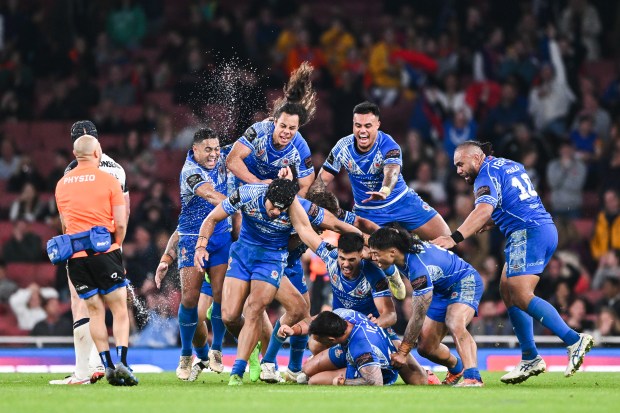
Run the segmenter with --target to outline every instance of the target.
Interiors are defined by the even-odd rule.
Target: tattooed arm
[[[325,191],[327,187],[333,180],[335,176],[331,173],[322,168],[321,168],[314,181],[310,187],[309,192],[319,191],[317,192]]]
[[[398,180],[400,174],[401,168],[398,164],[387,164],[384,168],[384,178],[381,189],[378,191],[369,191],[365,193],[371,196],[366,199],[361,202],[365,203],[370,201],[385,200],[391,193]]]
[[[155,281],[158,290],[161,286],[161,282],[166,275],[169,267],[174,261],[177,257],[177,247],[179,239],[178,231],[175,231],[170,237],[166,247],[164,253],[156,270]]]
[[[359,370],[359,372],[362,377],[354,379],[343,379],[342,384],[346,385],[357,386],[362,385],[383,386],[383,377],[381,371],[380,365],[373,364],[373,365],[361,367]],[[341,382],[339,379],[339,384]]]
[[[412,314],[405,331],[402,343],[400,345],[397,353],[393,353],[391,357],[394,366],[399,368],[406,364],[406,360],[407,356],[413,347],[420,333],[428,309],[432,299],[432,290],[422,295],[412,297]]]

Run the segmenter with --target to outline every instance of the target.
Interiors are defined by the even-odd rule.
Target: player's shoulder
[[[339,151],[346,148],[351,148],[353,147],[355,142],[353,134],[351,134],[341,138],[336,144],[334,147],[334,150],[338,150]]]
[[[398,145],[394,138],[390,135],[380,130],[379,129],[377,136],[378,142],[382,145],[388,145],[392,144],[394,145]]]
[[[65,175],[74,169],[77,165],[77,161],[74,159],[68,164],[64,171],[63,175]]]
[[[99,168],[108,168],[120,170],[124,171],[124,168],[112,158],[108,155],[104,153],[103,152],[101,157],[100,164]]]
[[[292,141],[295,148],[299,149],[303,149],[308,148],[308,146],[307,142],[300,132],[296,132],[296,133]]]
[[[243,137],[250,142],[254,141],[255,139],[263,137],[267,135],[271,132],[273,132],[273,122],[267,121],[261,121],[253,124],[244,132]]]

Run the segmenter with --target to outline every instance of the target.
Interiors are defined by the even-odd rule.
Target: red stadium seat
[[[33,282],[37,282],[37,278],[36,274],[37,270],[37,264],[25,263],[8,263],[6,268],[7,278],[14,280],[18,284],[20,288],[25,288]]]
[[[10,221],[6,220],[2,220],[1,222],[0,220],[0,246],[2,246],[11,236],[13,225]]]
[[[594,226],[594,220],[585,218],[577,219],[573,221],[575,228],[583,240],[590,240],[593,234]]]
[[[36,282],[41,286],[46,287],[52,287],[55,285],[56,277],[57,267],[52,264],[48,262],[49,263],[42,263],[36,264],[35,275]]]

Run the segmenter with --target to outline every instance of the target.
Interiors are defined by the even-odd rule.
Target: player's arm
[[[408,323],[401,343],[397,353],[392,354],[392,364],[398,368],[406,364],[406,359],[418,338],[421,331],[424,320],[432,299],[432,290],[422,294],[412,296],[412,315]]]
[[[130,198],[128,190],[127,192],[123,192],[123,196],[125,201],[126,210],[127,224],[129,223],[130,211]]]
[[[126,204],[120,205],[114,205],[112,210],[115,227],[114,237],[116,242],[119,246],[122,245],[126,235],[127,225],[127,221]]]
[[[385,296],[381,297],[374,297],[373,300],[376,307],[379,313],[379,318],[370,317],[373,315],[369,315],[369,318],[373,323],[382,328],[387,328],[392,326],[396,323],[397,319],[397,315],[394,304],[392,300],[391,296]]]
[[[225,195],[215,190],[212,184],[208,182],[204,182],[194,190],[196,194],[204,199],[211,204],[216,206],[220,204],[223,200],[227,198]]]
[[[210,238],[213,234],[216,225],[230,216],[229,214],[223,209],[221,202],[204,219],[201,225],[197,242],[195,248],[194,265],[200,269],[202,268],[203,261],[207,261],[209,256],[206,248]]]
[[[66,232],[66,227],[63,215],[60,213],[59,212],[59,217],[61,224],[61,230],[62,234],[65,234]]]
[[[249,171],[243,160],[252,153],[252,149],[245,145],[239,142],[236,142],[226,159],[226,165],[230,172],[232,172],[236,177],[245,182],[250,184],[263,183],[270,183],[267,181],[262,181]]]
[[[400,165],[396,164],[386,164],[383,169],[384,177],[383,181],[382,186],[379,191],[371,191],[365,192],[370,196],[366,199],[361,202],[364,203],[371,201],[378,200],[384,200],[390,195],[396,184],[398,180],[400,173],[401,169]]]
[[[164,253],[161,258],[158,266],[156,270],[155,279],[155,283],[158,290],[161,286],[161,282],[167,274],[168,269],[171,264],[176,260],[177,256],[177,247],[179,240],[179,236],[178,231],[175,230],[171,235],[169,239],[166,247]]]
[[[328,229],[340,233],[351,232],[363,235],[359,229],[336,218],[330,211],[324,210],[324,217],[323,221],[319,226],[324,229]]]
[[[289,326],[285,324],[281,325],[279,330],[277,334],[282,338],[286,338],[292,336],[307,335],[309,332],[309,326],[312,321],[316,316],[308,317],[293,325],[294,326]]]
[[[298,196],[305,197],[311,186],[315,180],[315,173],[313,172],[309,175],[298,179],[299,186],[300,188],[298,192]]]
[[[327,187],[334,179],[335,173],[325,169],[326,168],[321,168],[310,188],[310,191],[325,191]]]
[[[443,248],[449,249],[454,247],[458,243],[478,232],[486,226],[491,217],[494,210],[494,206],[485,202],[479,202],[458,229],[449,236],[441,236],[431,241],[434,244]]]
[[[334,379],[334,385],[342,385],[357,386],[362,385],[379,386],[383,386],[383,377],[380,366],[377,364],[371,364],[373,365],[364,366],[358,369],[359,375],[362,377],[354,379],[346,379],[340,376]]]
[[[291,205],[288,212],[293,226],[302,242],[310,248],[314,253],[316,251],[323,240],[313,229],[306,212],[297,198],[296,198]]]
[[[375,223],[374,222],[364,218],[358,216],[357,215],[353,224],[356,228],[360,229],[363,233],[367,234],[371,234],[373,233],[381,227]]]

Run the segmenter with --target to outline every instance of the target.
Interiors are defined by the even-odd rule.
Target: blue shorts
[[[202,283],[200,291],[201,294],[205,294],[211,297],[213,297],[212,288],[210,283],[205,280]]]
[[[452,285],[445,293],[433,293],[433,297],[431,303],[427,312],[427,316],[431,319],[437,322],[444,323],[448,306],[452,304],[459,303],[466,304],[474,309],[476,316],[480,300],[484,290],[484,285],[481,277],[474,269],[474,272],[466,276]]]
[[[266,282],[278,288],[286,265],[288,252],[286,248],[279,250],[275,250],[267,249],[239,241],[235,241],[230,248],[230,256],[228,269],[226,273],[226,277],[233,277],[248,282],[255,280]]]
[[[296,260],[295,264],[286,266],[284,270],[284,275],[287,276],[293,285],[302,295],[308,292],[308,288],[306,282],[303,270],[301,263],[301,260]]]
[[[209,260],[202,268],[207,268],[227,263],[229,256],[229,252],[232,241],[231,232],[226,232],[224,233],[216,234],[211,237],[207,246],[207,251],[209,254]],[[194,255],[196,243],[198,239],[198,236],[190,235],[180,235],[178,247],[179,249],[178,268],[190,267],[194,266]]]
[[[557,248],[558,238],[557,230],[554,224],[548,224],[539,227],[515,231],[508,237],[505,252],[507,267],[506,277],[524,275],[536,275],[541,274]]]
[[[361,217],[372,221],[380,226],[384,226],[395,221],[409,231],[417,229],[426,223],[436,215],[437,211],[421,199],[419,195],[410,188],[407,193],[395,202],[388,206],[371,209],[355,206],[353,212]]]
[[[392,367],[388,368],[382,368],[381,371],[383,378],[383,385],[391,385],[395,383],[398,378],[398,371]],[[357,368],[349,364],[347,367],[345,378],[348,379],[355,379],[362,378],[358,371]]]

